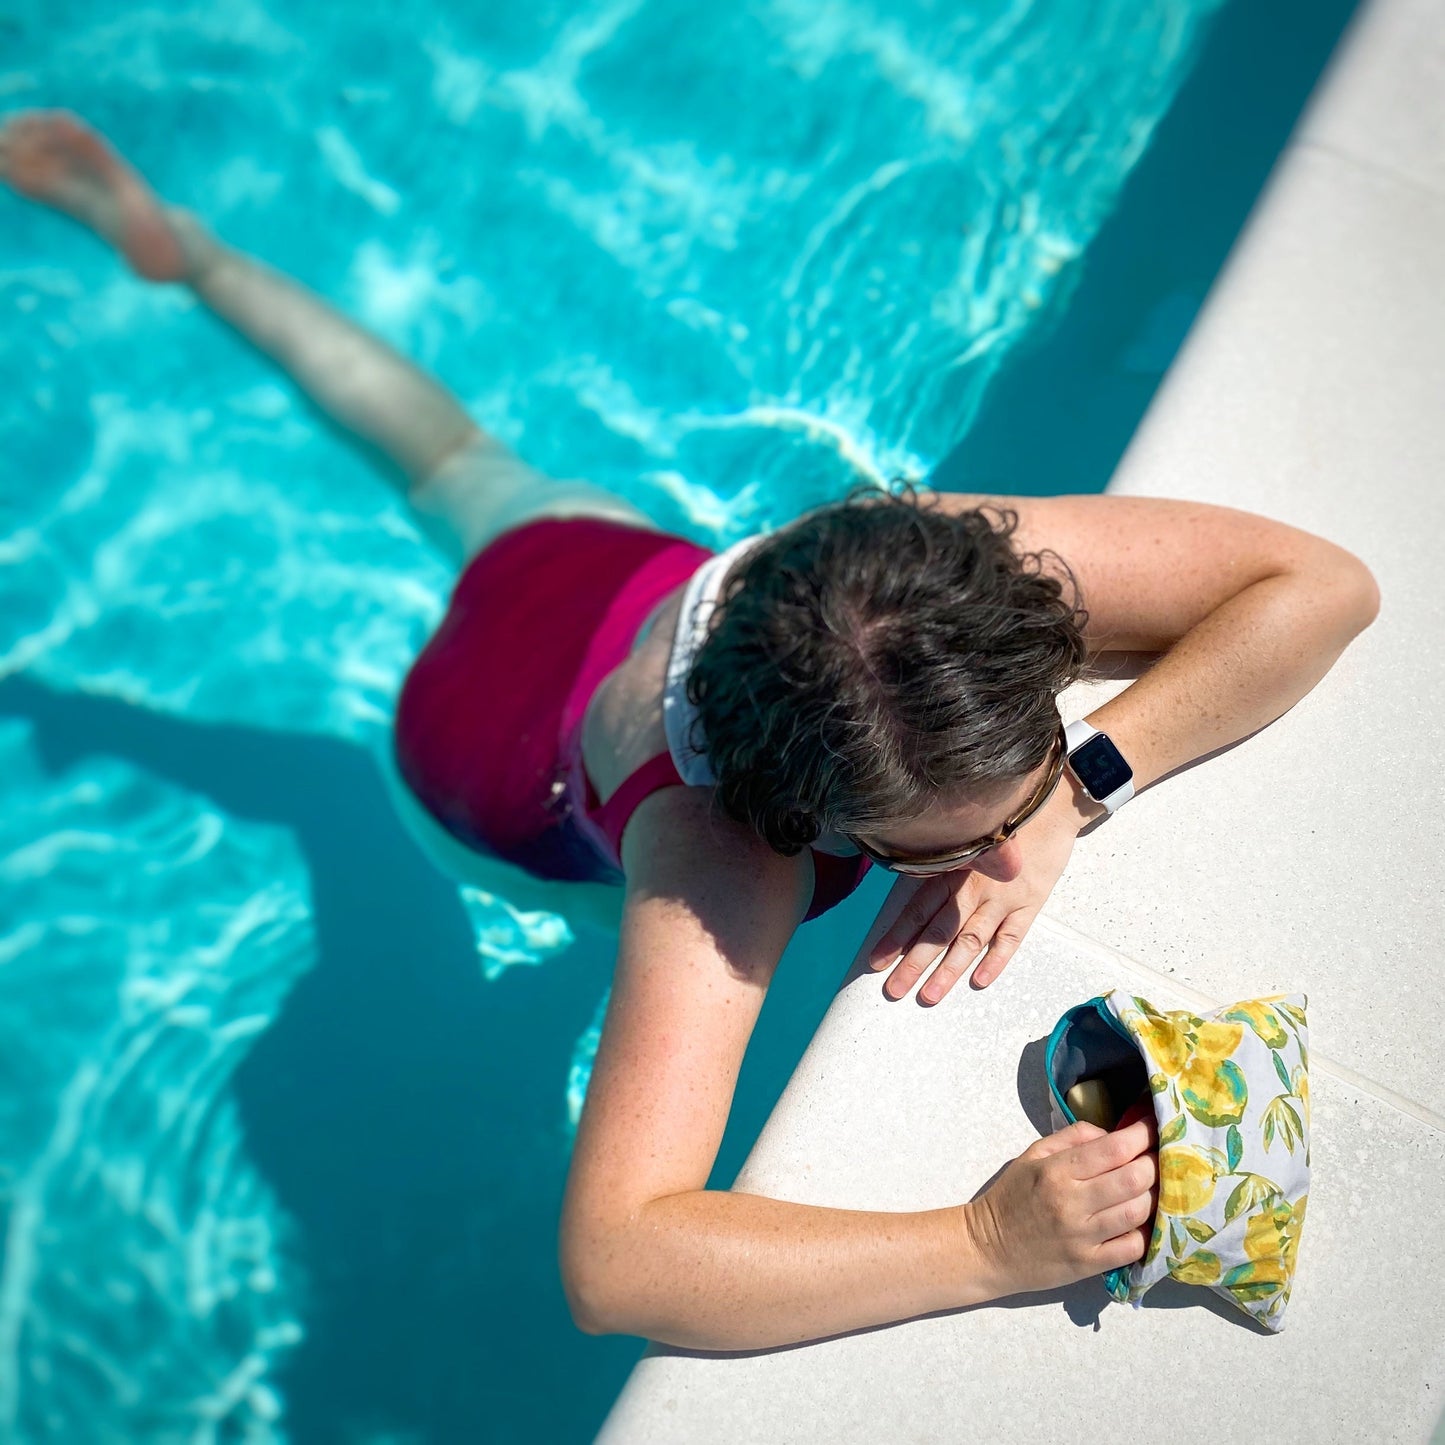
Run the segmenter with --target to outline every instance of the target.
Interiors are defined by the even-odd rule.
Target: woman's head
[[[1017,555],[1009,543],[1017,518],[1005,511],[947,515],[926,500],[868,492],[803,517],[755,548],[737,569],[688,679],[723,809],[786,854],[795,853],[827,831],[866,835],[921,815],[941,796],[995,798],[1043,764],[1059,729],[1055,696],[1080,674],[1084,660],[1083,619],[1073,585],[1048,574],[1039,555]]]

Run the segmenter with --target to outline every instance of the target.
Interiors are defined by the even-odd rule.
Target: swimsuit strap
[[[753,536],[704,561],[692,572],[685,589],[667,667],[662,708],[668,751],[651,758],[631,773],[604,804],[598,804],[591,780],[587,778],[585,816],[600,829],[620,865],[621,838],[633,813],[646,797],[666,786],[711,784],[714,780],[702,747],[692,745],[697,736],[697,710],[686,697],[686,679],[705,634],[731,564],[762,538]]]
[[[697,710],[686,696],[687,677],[706,636],[728,574],[736,561],[764,538],[755,535],[740,542],[698,566],[684,592],[667,669],[663,700],[663,722],[669,750],[648,760],[630,774],[604,804],[598,804],[589,778],[586,784],[588,819],[600,828],[619,863],[623,833],[639,805],[653,793],[668,786],[706,786],[715,782],[698,724]],[[811,846],[815,875],[813,898],[805,918],[814,919],[849,895],[860,883],[870,864],[849,841],[826,834]]]
[[[589,816],[602,830],[620,861],[622,835],[638,806],[653,793],[669,786],[685,786],[669,753],[662,753],[643,763],[627,777],[606,803],[589,809]],[[856,889],[871,864],[864,856],[837,856],[816,846],[811,849],[815,875],[813,896],[804,921],[811,920],[839,903]]]
[[[622,835],[636,808],[651,794],[665,787],[684,785],[671,754],[664,752],[645,762],[630,774],[604,804],[590,811],[592,819],[600,826],[616,855],[620,858]]]

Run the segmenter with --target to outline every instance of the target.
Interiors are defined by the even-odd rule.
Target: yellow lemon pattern
[[[1244,1074],[1232,1060],[1224,1059],[1196,1069],[1194,1060],[1181,1077],[1181,1095],[1188,1112],[1203,1123],[1216,1126],[1236,1124],[1242,1119],[1248,1102],[1248,1088]]]
[[[1208,1286],[1218,1284],[1221,1275],[1222,1267],[1218,1256],[1209,1251],[1200,1249],[1196,1251],[1186,1259],[1174,1265],[1170,1271],[1171,1276],[1182,1283]]]
[[[1307,1195],[1302,1195],[1292,1205],[1281,1196],[1276,1196],[1267,1207],[1249,1217],[1244,1238],[1244,1253],[1254,1262],[1280,1261],[1287,1275],[1293,1272],[1297,1255],[1299,1238],[1307,1208]]]
[[[1211,1159],[1196,1147],[1184,1144],[1173,1144],[1161,1148],[1159,1156],[1159,1212],[1173,1215],[1191,1215],[1209,1203],[1215,1191],[1217,1176]]]
[[[1245,1001],[1207,1015],[1159,1010],[1143,998],[1115,993],[1095,1001],[1100,1012],[1112,1017],[1141,1050],[1160,1133],[1158,1207],[1145,1259],[1106,1278],[1113,1297],[1136,1303],[1160,1277],[1212,1288],[1274,1332],[1281,1328],[1296,1269],[1309,1182],[1308,1036],[1304,996],[1279,996]]]

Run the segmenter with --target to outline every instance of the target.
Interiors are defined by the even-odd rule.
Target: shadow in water
[[[376,1432],[433,1442],[591,1439],[642,1347],[638,1340],[586,1338],[571,1325],[556,1268],[555,1239],[566,1168],[565,1091],[571,1052],[609,978],[613,941],[589,935],[540,969],[518,968],[487,984],[456,891],[422,856],[393,813],[374,765],[363,749],[331,739],[182,721],[106,699],[57,693],[22,677],[0,682],[0,713],[30,719],[45,766],[58,772],[83,755],[111,755],[207,798],[229,815],[291,828],[309,868],[318,957],[233,1079],[251,1154],[297,1228],[296,1250],[308,1279],[303,1314],[308,1334],[279,1381],[286,1397],[288,1434],[300,1445],[342,1445]]]
[[[966,435],[935,471],[934,485],[953,490],[1000,491],[1029,495],[1103,491],[1221,269],[1358,0],[1278,0],[1266,5],[1234,2],[1222,5],[1204,29],[1199,53],[1108,216],[1090,243],[1072,300],[1031,332],[990,386]]]

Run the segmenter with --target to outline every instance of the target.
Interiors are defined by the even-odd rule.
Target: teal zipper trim
[[[1104,996],[1100,995],[1067,1011],[1060,1019],[1051,1033],[1046,1048],[1045,1066],[1050,1093],[1064,1118],[1071,1124],[1079,1122],[1056,1086],[1054,1060],[1061,1040],[1074,1020],[1089,1009],[1093,1009],[1117,1034],[1137,1047],[1137,1042],[1123,1025],[1108,1008]],[[1129,1266],[1121,1266],[1106,1272],[1102,1276],[1106,1287],[1115,1299],[1127,1299]]]
[[[1050,1093],[1061,1114],[1071,1124],[1078,1121],[1058,1089],[1055,1079],[1054,1060],[1059,1045],[1070,1024],[1080,1015],[1091,1008],[1122,1038],[1137,1046],[1136,1042],[1125,1028],[1108,1008],[1104,996],[1100,995],[1067,1011],[1060,1019],[1051,1033],[1046,1048],[1045,1066]]]

